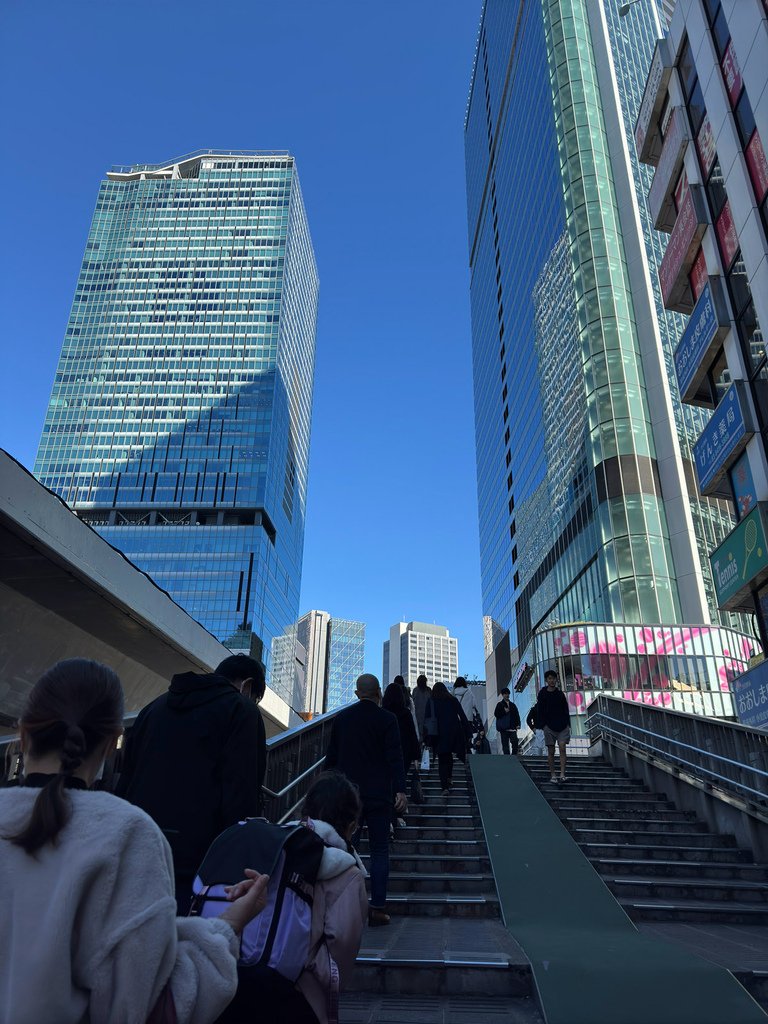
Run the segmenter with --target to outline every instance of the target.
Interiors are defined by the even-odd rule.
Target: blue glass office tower
[[[672,370],[672,349],[681,333],[676,318],[661,307],[654,262],[661,259],[663,244],[653,236],[645,203],[648,183],[634,151],[633,128],[659,26],[654,0],[634,6],[634,23],[621,21],[614,0],[485,0],[465,125],[477,464],[483,601],[489,639],[507,632],[513,665],[538,628],[577,621],[641,623],[740,623],[737,618],[718,613],[707,558],[714,537],[724,537],[732,522],[726,505],[698,496],[690,451],[704,412],[681,407]]]
[[[268,656],[271,639],[297,618],[302,562],[314,365],[318,278],[296,166],[289,153],[205,151],[164,164],[112,168],[101,185],[35,465],[35,475],[228,646]]]

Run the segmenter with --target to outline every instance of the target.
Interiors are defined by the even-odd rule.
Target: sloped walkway
[[[728,972],[675,945],[639,933],[516,758],[495,756],[473,758],[470,762],[487,845],[495,875],[503,920],[530,960],[541,1005],[547,1024],[766,1024],[768,1017]]]

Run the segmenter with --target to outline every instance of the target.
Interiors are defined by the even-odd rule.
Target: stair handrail
[[[753,762],[761,762],[768,767],[768,733],[735,723],[648,705],[599,693],[587,708],[587,731],[592,742],[603,737],[617,740],[698,775],[703,775],[712,784],[736,793],[748,802],[768,806],[768,770],[746,760],[748,755]],[[717,752],[714,748],[728,749],[732,756]],[[687,758],[677,751],[689,752]],[[746,772],[749,782],[742,777]],[[645,724],[637,724],[637,718]],[[646,728],[652,724],[657,728]]]

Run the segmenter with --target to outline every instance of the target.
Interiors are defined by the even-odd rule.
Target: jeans
[[[452,780],[453,766],[453,753],[438,753],[438,768],[440,781],[442,789],[448,789]]]
[[[364,806],[360,823],[367,823],[370,855],[370,878],[371,886],[370,905],[377,908],[385,908],[389,870],[389,842],[392,813],[390,809],[384,808],[368,809]],[[353,838],[353,846],[357,847],[360,835],[359,829]]]
[[[518,751],[518,737],[516,731],[508,731],[498,731],[501,739],[503,753],[506,755],[510,755],[510,743],[511,745],[511,754],[517,755]]]

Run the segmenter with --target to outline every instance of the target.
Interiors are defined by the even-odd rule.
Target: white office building
[[[407,623],[401,621],[391,627],[389,640],[385,641],[383,647],[383,665],[382,686],[386,687],[398,675],[402,675],[408,687],[415,686],[417,677],[421,674],[426,675],[430,685],[436,682],[443,682],[447,685],[452,685],[458,673],[458,638],[451,637],[446,627],[415,621]]]

